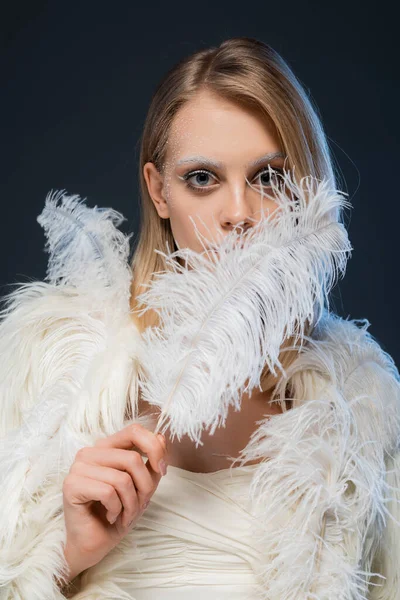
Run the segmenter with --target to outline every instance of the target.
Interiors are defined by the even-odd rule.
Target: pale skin
[[[168,219],[178,248],[187,247],[199,252],[203,251],[189,216],[193,217],[200,232],[210,241],[220,240],[236,226],[252,227],[263,215],[277,209],[268,185],[268,163],[275,169],[283,168],[285,157],[272,123],[268,125],[253,114],[221,98],[202,92],[182,107],[174,117],[169,137],[165,162],[161,174],[151,161],[144,165],[143,172],[150,196],[160,218]],[[252,394],[243,395],[241,411],[235,412],[231,406],[224,427],[218,428],[212,437],[205,431],[202,437],[204,445],[197,447],[186,435],[180,441],[157,435],[141,425],[134,424],[78,452],[63,485],[64,512],[67,536],[65,555],[69,568],[66,579],[70,580],[84,570],[97,563],[129,533],[145,510],[165,471],[161,462],[195,472],[209,472],[227,468],[230,464],[226,457],[236,457],[247,444],[259,421],[266,415],[282,412],[278,404],[268,404],[269,393],[253,390]],[[203,192],[189,189],[182,177],[199,168],[208,173],[192,175],[189,180],[194,186],[208,188]],[[149,413],[157,418],[157,411],[139,401],[139,414]],[[218,161],[219,165],[205,164],[204,159]],[[192,156],[203,156],[194,162]],[[190,162],[176,164],[190,158]]]

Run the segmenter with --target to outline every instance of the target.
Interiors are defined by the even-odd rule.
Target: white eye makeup
[[[210,192],[214,190],[218,187],[219,181],[218,177],[215,172],[214,172],[209,169],[199,168],[200,169],[189,170],[183,175],[178,175],[179,179],[184,182],[187,189],[192,192],[202,194]],[[279,177],[275,174],[283,174],[283,168],[265,166],[257,171],[250,181],[246,178],[247,183],[252,187],[254,181],[262,188],[267,189],[271,188],[271,178],[273,177],[277,184],[279,184]]]

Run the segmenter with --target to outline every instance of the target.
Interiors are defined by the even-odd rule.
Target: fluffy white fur
[[[78,448],[93,443],[96,438],[110,434],[126,425],[126,411],[132,411],[135,420],[147,424],[137,413],[138,373],[149,348],[132,323],[128,300],[130,273],[125,263],[127,245],[112,223],[113,211],[100,212],[105,221],[99,228],[99,208],[90,209],[60,195],[65,221],[61,227],[56,205],[46,224],[49,239],[65,240],[51,247],[49,282],[34,282],[17,287],[5,300],[0,327],[0,435],[0,474],[2,497],[0,508],[0,599],[5,600],[53,600],[63,597],[55,584],[65,568],[63,553],[65,537],[62,502],[62,484]],[[254,501],[255,519],[254,538],[264,559],[254,566],[260,581],[260,598],[267,600],[400,600],[400,376],[393,361],[368,332],[368,321],[343,320],[325,309],[321,310],[314,334],[280,382],[279,392],[282,399],[287,382],[294,398],[293,409],[262,421],[241,456],[242,461],[260,457],[249,491]],[[129,600],[119,584],[128,577],[137,552],[133,531],[106,558],[77,578],[76,600]],[[72,257],[66,251],[58,263],[56,253],[69,240]],[[71,214],[77,209],[86,226],[78,228]],[[97,252],[89,252],[88,244],[93,242]],[[256,378],[261,365],[255,362]],[[189,430],[189,418],[182,426]],[[218,394],[214,402],[220,408]]]

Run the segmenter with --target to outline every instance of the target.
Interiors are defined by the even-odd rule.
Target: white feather
[[[125,304],[129,298],[131,274],[128,259],[130,249],[129,240],[132,234],[125,235],[116,228],[126,219],[122,214],[111,208],[87,207],[78,195],[66,195],[64,189],[60,191],[51,192],[47,195],[42,213],[37,217],[37,221],[44,228],[47,238],[45,249],[50,253],[46,278],[50,283],[65,286],[72,286],[93,296],[100,293],[103,299],[107,291],[112,295],[117,296]]]
[[[201,444],[200,435],[202,429],[211,427],[211,435],[225,420],[230,403],[239,411],[242,393],[260,384],[260,376],[265,363],[275,375],[277,367],[282,370],[278,355],[283,341],[293,335],[302,341],[305,319],[317,324],[339,273],[344,274],[347,256],[352,250],[345,227],[335,219],[341,209],[349,204],[337,190],[331,190],[326,182],[309,177],[296,184],[289,171],[284,171],[282,187],[271,181],[278,209],[260,221],[239,239],[245,244],[242,249],[237,246],[238,234],[235,229],[225,237],[215,253],[215,242],[201,254],[186,248],[164,255],[168,269],[156,275],[146,291],[138,297],[145,307],[138,312],[142,315],[151,308],[160,315],[160,327],[147,329],[143,335],[142,363],[139,383],[143,399],[162,408],[156,432],[168,418],[171,431],[171,437],[187,434],[197,444]],[[177,263],[176,258],[183,258],[184,267]],[[282,191],[283,186],[292,193]]]
[[[400,524],[396,519],[400,506],[394,511],[386,506],[395,491],[399,496],[400,487],[391,489],[385,478],[385,463],[392,452],[398,452],[400,421],[400,396],[399,375],[391,357],[383,352],[366,329],[326,314],[317,327],[308,347],[292,364],[282,382],[282,390],[289,379],[295,391],[292,410],[259,421],[259,426],[235,462],[261,461],[253,477],[249,492],[254,508],[254,541],[263,559],[253,566],[262,583],[260,597],[266,600],[281,598],[288,600],[369,600],[368,583],[374,576],[375,585],[382,584],[383,576],[374,570],[373,561],[383,531],[398,532]],[[394,592],[391,582],[397,575],[391,569],[387,592]],[[386,525],[389,520],[395,521],[393,525]]]

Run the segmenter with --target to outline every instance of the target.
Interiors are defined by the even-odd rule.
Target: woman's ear
[[[163,177],[152,162],[147,162],[143,168],[143,173],[149,194],[154,204],[159,216],[164,219],[169,218],[169,208],[163,193],[163,183],[164,185]]]

